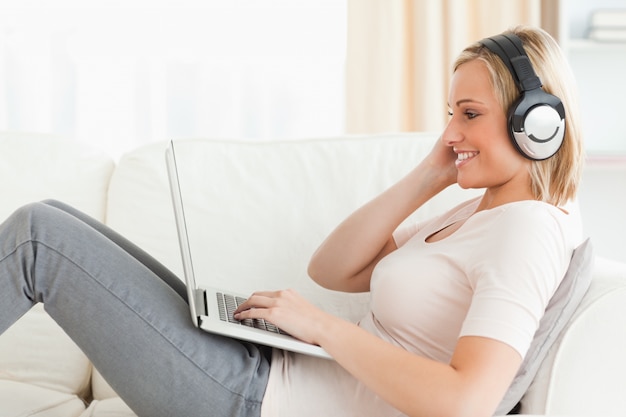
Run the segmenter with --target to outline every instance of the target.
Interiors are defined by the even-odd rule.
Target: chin
[[[479,187],[472,183],[471,181],[465,180],[462,178],[457,178],[457,184],[463,189],[481,188],[483,187]]]

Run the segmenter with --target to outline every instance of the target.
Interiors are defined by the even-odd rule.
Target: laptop
[[[180,185],[179,172],[176,159],[174,140],[170,144],[166,151],[166,160],[171,193],[182,259],[184,276],[187,289],[191,317],[195,326],[205,331],[272,347],[328,359],[332,358],[323,348],[294,338],[272,324],[261,319],[237,321],[233,317],[233,311],[248,297],[238,294],[234,294],[230,291],[209,286],[201,288],[197,286],[195,277],[184,209],[184,203]],[[203,283],[211,283],[211,276],[203,277]]]

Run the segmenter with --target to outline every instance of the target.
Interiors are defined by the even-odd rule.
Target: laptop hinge
[[[208,316],[208,307],[206,291],[202,289],[197,289],[195,292],[195,304],[198,309],[197,314],[200,315]]]

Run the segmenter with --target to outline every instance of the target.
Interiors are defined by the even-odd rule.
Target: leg
[[[0,334],[37,302],[43,302],[46,310],[86,354],[112,386],[139,416],[258,416],[269,372],[269,363],[260,350],[253,345],[207,334],[192,326],[186,302],[152,271],[103,235],[71,215],[46,204],[36,203],[20,209],[0,226]]]
[[[87,224],[111,240],[132,256],[151,270],[177,292],[183,299],[187,301],[187,293],[184,283],[175,275],[142,249],[137,246],[121,235],[105,225],[82,212],[64,203],[54,200],[45,200],[43,203],[62,210]]]

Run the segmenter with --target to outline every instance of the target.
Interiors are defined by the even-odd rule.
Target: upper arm
[[[390,237],[379,253],[374,258],[368,265],[351,279],[350,287],[354,288],[349,292],[366,292],[370,290],[370,282],[373,271],[378,262],[386,256],[397,249],[397,245],[393,237]]]
[[[346,292],[368,292],[370,289],[370,282],[372,273],[375,267],[380,260],[390,253],[396,250],[397,246],[393,237],[390,237],[376,256],[362,269],[352,276],[343,279],[331,278],[319,275],[314,276],[310,274],[317,283],[328,289]]]
[[[497,407],[507,391],[523,360],[517,350],[507,344],[497,340],[478,336],[465,336],[460,338],[451,359],[450,366],[456,370],[461,379],[462,387],[462,402],[467,410],[476,410],[480,414],[494,413]]]

